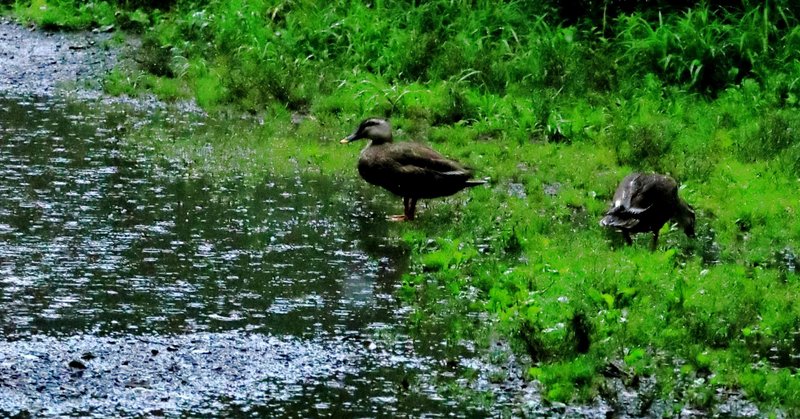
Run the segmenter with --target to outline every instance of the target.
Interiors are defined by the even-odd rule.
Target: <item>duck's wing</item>
[[[652,209],[654,201],[654,190],[652,182],[648,182],[647,177],[639,174],[632,174],[623,179],[614,196],[614,200],[612,206],[601,220],[600,224],[604,226],[623,228],[631,228],[635,227],[646,213]]]
[[[626,214],[632,216],[640,215],[650,210],[656,200],[657,190],[656,184],[647,175],[635,174],[625,178],[615,194],[613,207],[609,210],[609,214]]]
[[[450,177],[459,178],[468,178],[472,176],[472,171],[461,164],[451,159],[446,158],[434,150],[428,147],[418,143],[396,143],[387,152],[386,157],[391,159],[396,163],[400,170],[409,174]]]
[[[669,212],[677,205],[678,199],[678,186],[674,179],[660,174],[642,174],[637,177],[635,181],[631,183],[631,192],[628,207],[629,212],[643,213],[649,210],[656,210],[660,212]]]

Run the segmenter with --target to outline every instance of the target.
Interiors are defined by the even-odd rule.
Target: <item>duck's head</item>
[[[696,217],[694,209],[688,203],[682,202],[680,206],[680,210],[678,214],[677,219],[678,224],[682,227],[686,235],[691,238],[695,238],[695,227]]]
[[[360,123],[360,124],[353,134],[341,140],[340,143],[345,144],[361,139],[366,139],[371,140],[373,144],[380,144],[390,142],[392,141],[392,136],[391,127],[388,121],[378,118],[369,118]]]

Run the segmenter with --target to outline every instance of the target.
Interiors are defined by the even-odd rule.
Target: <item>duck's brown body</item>
[[[401,197],[417,199],[428,199],[451,195],[467,187],[482,184],[484,181],[471,181],[472,172],[457,162],[443,157],[433,150],[420,143],[395,143],[371,144],[362,151],[358,163],[358,171],[362,178],[370,183],[384,188]]]
[[[601,220],[600,224],[605,227],[615,228],[621,231],[627,243],[633,243],[629,234],[643,232],[650,232],[654,233],[652,245],[654,249],[657,244],[659,231],[669,219],[676,219],[689,237],[694,236],[694,225],[695,217],[694,212],[689,205],[678,196],[678,183],[671,177],[659,174],[650,174],[634,173],[625,177],[618,187],[614,196],[612,206]]]
[[[420,143],[410,142],[392,143],[391,131],[387,122],[380,119],[368,119],[361,123],[357,131],[341,142],[348,142],[363,138],[372,140],[361,152],[358,163],[358,171],[362,178],[372,184],[382,187],[404,199],[404,215],[392,218],[399,220],[414,220],[416,200],[448,196],[466,188],[486,183],[480,180],[471,180],[472,174],[471,170],[453,160],[444,157],[432,149]]]

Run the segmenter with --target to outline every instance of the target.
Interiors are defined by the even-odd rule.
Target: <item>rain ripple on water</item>
[[[132,155],[123,138],[133,116],[125,109],[99,112],[81,104],[25,98],[0,98],[0,331],[0,379],[10,384],[0,388],[0,412],[32,411],[47,415],[82,413],[96,415],[141,413],[150,408],[198,413],[259,410],[304,416],[312,412],[377,414],[381,412],[431,413],[450,409],[431,391],[417,391],[415,397],[398,397],[398,385],[410,370],[423,373],[432,362],[416,354],[400,323],[403,313],[393,296],[407,260],[402,249],[386,240],[388,224],[372,216],[350,188],[336,179],[317,176],[266,179],[255,188],[185,176],[179,168],[157,167],[146,154]],[[180,359],[187,352],[169,347],[209,351],[189,367]],[[174,364],[188,370],[184,385],[168,373]],[[375,343],[372,337],[385,332],[394,336],[388,344]],[[74,370],[72,361],[80,362],[86,369]],[[227,377],[229,369],[242,377]],[[227,382],[228,391],[214,385]],[[192,393],[192,385],[207,389]]]

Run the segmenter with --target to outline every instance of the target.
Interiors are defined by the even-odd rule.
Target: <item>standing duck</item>
[[[634,173],[625,177],[620,184],[615,193],[612,206],[600,221],[600,226],[615,228],[621,231],[627,243],[632,245],[631,233],[646,232],[650,231],[654,234],[651,248],[656,249],[660,229],[669,219],[675,219],[682,228],[687,236],[694,237],[695,213],[691,206],[681,199],[678,195],[678,184],[674,179],[666,175]]]
[[[368,139],[370,143],[361,151],[358,163],[358,170],[361,177],[369,183],[379,186],[403,198],[404,214],[390,217],[394,221],[414,220],[417,200],[449,196],[465,188],[473,187],[487,182],[480,180],[471,180],[472,171],[454,160],[444,157],[432,149],[420,143],[410,142],[393,143],[391,128],[388,121],[376,117],[362,121],[355,132],[340,141],[344,144],[361,139]]]

